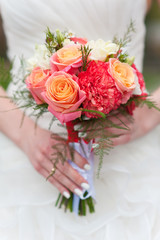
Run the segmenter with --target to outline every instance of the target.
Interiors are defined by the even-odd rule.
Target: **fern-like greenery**
[[[130,41],[131,43],[132,37],[132,35],[135,31],[136,33],[135,25],[133,21],[131,20],[129,25],[122,39],[121,37],[120,40],[116,35],[113,39],[113,42],[117,44],[118,46],[119,44],[119,48],[117,58],[122,62],[127,62],[127,60],[128,56],[129,56],[127,51],[123,52],[124,47],[126,47],[127,46]]]
[[[141,107],[143,107],[145,104],[149,109],[153,108],[159,111],[160,111],[160,110],[157,106],[157,105],[153,100],[152,102],[152,98],[151,96],[147,96],[147,98],[144,94],[144,96],[136,96],[136,98],[130,98],[128,101],[126,105],[129,103],[134,102],[136,106]]]
[[[99,159],[99,163],[97,171],[97,177],[99,177],[101,168],[102,168],[104,155],[108,155],[110,151],[113,147],[113,143],[112,140],[126,133],[131,129],[127,126],[135,120],[132,117],[128,112],[126,107],[131,103],[134,102],[135,106],[139,107],[143,107],[145,105],[149,108],[154,108],[159,111],[160,111],[160,110],[156,105],[149,97],[143,96],[135,96],[130,99],[126,104],[121,105],[118,109],[107,114],[105,118],[101,117],[93,118],[91,118],[85,121],[83,118],[84,115],[82,115],[82,119],[78,122],[78,126],[76,130],[81,133],[81,135],[87,142],[91,141],[95,139],[96,144],[92,144],[96,147],[94,147],[94,151],[95,155],[98,155]],[[116,131],[119,130],[121,131]],[[87,137],[86,135],[87,132]]]
[[[88,57],[92,49],[89,48],[89,46],[84,46],[86,45],[82,46],[81,44],[81,49],[80,49],[82,53],[82,70],[85,71],[87,70],[88,65],[90,61],[88,61]]]
[[[133,21],[134,20],[131,20],[129,25],[123,37],[123,38],[118,39],[116,35],[113,39],[113,42],[117,44],[118,46],[119,44],[119,49],[126,47],[129,42],[131,42],[132,38],[132,35],[135,31],[136,33],[135,24]]]

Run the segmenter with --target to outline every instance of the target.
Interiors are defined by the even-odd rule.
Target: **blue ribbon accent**
[[[73,168],[78,171],[81,176],[88,181],[88,182],[90,186],[89,190],[87,190],[88,193],[87,194],[85,197],[83,196],[80,197],[75,194],[73,196],[73,210],[77,216],[78,214],[78,212],[80,199],[86,199],[90,197],[91,195],[94,199],[95,197],[95,192],[93,182],[94,164],[94,157],[92,149],[92,142],[91,140],[88,144],[81,140],[81,141],[77,143],[77,142],[70,143],[70,146],[74,148],[80,155],[87,159],[88,163],[90,164],[91,168],[89,171],[83,169],[77,166],[73,161],[69,160],[68,161]],[[87,191],[85,190],[83,190],[83,194]]]

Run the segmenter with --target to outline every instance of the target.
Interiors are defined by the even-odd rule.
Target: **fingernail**
[[[63,194],[63,196],[67,198],[68,200],[70,198],[70,194],[68,192],[64,191]]]
[[[93,143],[92,146],[93,150],[94,149],[99,147],[99,144],[95,143]]]
[[[86,116],[83,116],[83,120],[89,120],[91,119]]]
[[[78,137],[82,138],[80,137],[85,138],[87,135],[87,133],[80,132],[78,133]]]
[[[85,183],[82,183],[81,186],[83,189],[88,190],[90,188],[89,184]]]
[[[83,168],[88,171],[92,168],[91,167],[89,164],[85,164]]]
[[[83,194],[83,193],[80,189],[76,188],[75,190],[74,188],[74,192],[79,196],[82,196]]]
[[[75,126],[74,124],[74,130],[76,131],[81,129],[81,125],[80,124],[76,124]]]

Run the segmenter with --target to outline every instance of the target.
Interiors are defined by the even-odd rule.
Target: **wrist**
[[[21,125],[19,125],[19,130],[18,130],[16,135],[15,133],[14,139],[15,140],[13,140],[18,147],[25,152],[25,147],[27,140],[31,134],[34,130],[35,126],[35,124],[29,117],[25,116],[23,121],[22,124],[20,122],[19,124],[21,124]]]
[[[159,89],[155,91],[152,95],[152,100],[160,110],[160,87]],[[156,125],[160,124],[160,111],[157,110],[159,109],[154,109],[153,107],[152,112],[155,122]]]

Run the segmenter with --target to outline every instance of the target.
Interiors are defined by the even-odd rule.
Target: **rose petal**
[[[40,104],[44,103],[44,100],[42,96],[42,92],[45,90],[44,87],[39,87],[35,88],[29,87],[29,89],[34,99],[39,106]]]
[[[84,91],[80,90],[78,83],[78,78],[69,74],[65,72],[60,71],[58,72],[53,73],[46,83],[46,89],[47,90],[42,93],[41,94],[44,100],[49,106],[48,105],[48,110],[58,118],[61,122],[66,122],[67,120],[65,119],[70,119],[72,120],[78,118],[82,114],[78,112],[73,112],[78,109],[78,108],[85,99],[86,98],[86,94]],[[56,88],[57,84],[61,83],[61,80],[63,84],[63,77],[58,78],[58,76],[64,76],[64,84],[68,83],[72,85],[70,85],[66,86],[69,87],[66,91],[66,95],[63,96],[56,95]],[[70,86],[72,86],[73,84],[73,89],[71,88],[70,90]],[[50,84],[52,85],[51,90],[50,88]],[[56,79],[55,81],[54,83],[54,79]]]
[[[71,37],[70,40],[75,42],[76,43],[82,44],[83,45],[87,44],[88,40],[85,38]]]
[[[66,68],[67,66],[68,68],[68,70],[67,69],[65,70],[66,72],[69,71],[70,69],[70,67],[77,68],[81,66],[82,66],[82,59],[81,55],[74,56],[73,54],[73,58],[65,59],[61,62],[59,58],[58,54],[61,54],[58,51],[52,55],[50,59],[51,71],[54,72],[59,70],[60,71]],[[75,45],[68,45],[60,49],[59,51],[62,51],[62,49],[75,48],[75,46],[77,50],[78,46],[79,45],[73,44]]]
[[[66,113],[64,114],[65,113],[60,113],[53,110],[53,107],[52,109],[49,105],[48,108],[48,110],[59,120],[62,124],[76,119],[82,116],[81,115],[82,112],[80,111],[70,113]]]
[[[56,105],[56,103],[51,101],[52,100],[48,99],[45,92],[41,93],[42,96],[44,100],[50,107],[50,109],[53,109],[53,111],[60,112],[63,114],[65,114],[72,111],[75,111],[81,104],[86,98],[86,95],[84,91],[80,90],[79,93],[79,101],[77,101],[74,105],[73,103],[72,107],[65,110],[64,111],[64,104]],[[61,107],[62,105],[63,107]]]
[[[53,73],[57,71],[62,71],[62,70],[66,72],[70,72],[68,71],[72,68],[78,68],[82,66],[82,61],[83,60],[79,59],[73,63],[69,65],[61,63],[58,62],[57,54],[55,52],[55,55],[54,53],[50,59],[51,67],[52,74]]]
[[[132,69],[132,67],[131,67],[126,63],[121,63],[119,60],[112,58],[109,61],[109,69],[108,71],[111,76],[112,76],[115,81],[116,86],[119,91],[123,93],[124,92],[132,92],[134,90],[136,86],[135,81],[135,77],[134,73]],[[125,86],[124,83],[123,83],[117,73],[117,76],[115,71],[114,73],[114,71],[113,66],[116,62],[120,64],[122,66],[127,68],[127,70],[130,70],[129,74],[131,74],[127,77],[130,77],[132,82],[134,83],[129,86]]]
[[[71,111],[75,111],[81,104],[86,98],[86,93],[84,91],[80,90],[79,93],[79,101],[78,101],[73,105],[71,105],[73,106],[69,109],[64,111],[63,112],[63,113],[67,113],[68,111],[68,110]]]
[[[27,86],[27,87],[31,93],[37,104],[42,104],[44,101],[41,95],[42,92],[45,91],[45,84],[51,73],[50,70],[46,69],[47,70],[43,70],[39,67],[38,67],[34,69],[33,70],[30,75],[26,78],[25,82]]]

